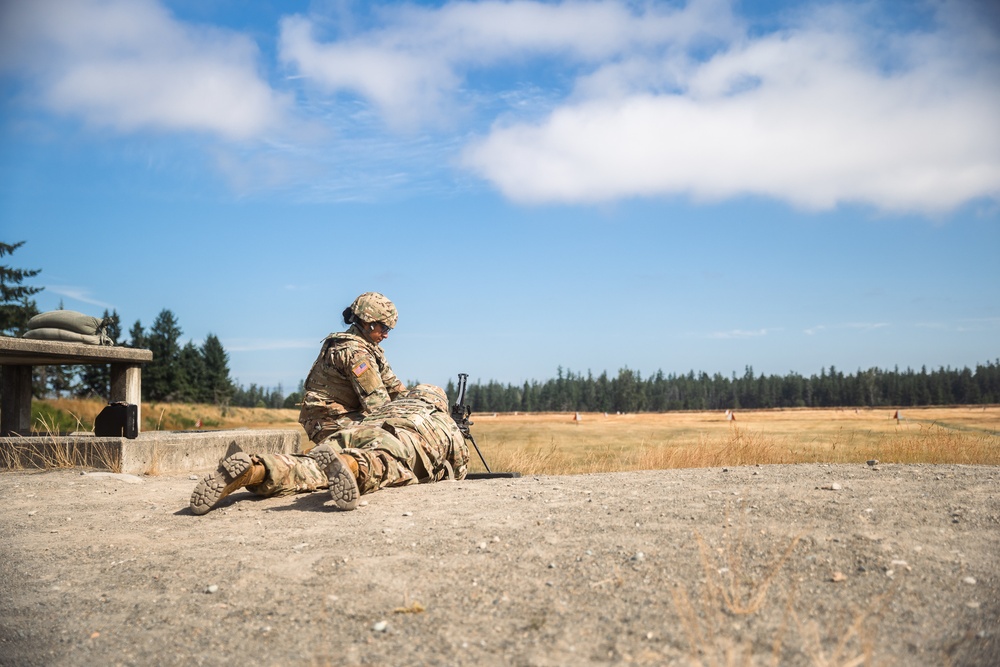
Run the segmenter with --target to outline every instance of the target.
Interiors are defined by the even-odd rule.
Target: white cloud
[[[611,0],[445,2],[437,6],[394,3],[372,7],[361,29],[350,16],[292,15],[279,21],[278,63],[262,63],[254,41],[232,31],[180,22],[155,0],[37,0],[0,3],[0,71],[24,83],[10,93],[51,111],[121,131],[200,131],[233,140],[296,135],[285,144],[208,147],[217,165],[239,193],[299,185],[309,197],[351,200],[377,192],[465,184],[469,175],[485,180],[512,200],[525,203],[599,203],[634,197],[686,197],[699,201],[761,195],[814,211],[854,203],[894,212],[943,213],[976,199],[987,205],[1000,200],[1000,43],[997,25],[969,9],[989,5],[953,0],[926,5],[936,12],[927,24],[903,29],[890,3],[818,3],[770,18],[765,31],[740,16],[736,0],[692,0],[686,4]],[[289,91],[301,88],[298,100],[271,87],[259,68],[285,66]],[[878,13],[894,13],[892,22],[869,20]]]
[[[853,322],[844,324],[830,325],[819,325],[802,330],[804,334],[812,336],[830,329],[843,329],[872,330],[881,329],[890,326],[887,322]]]
[[[113,309],[112,305],[91,296],[88,289],[76,286],[54,285],[50,285],[45,288],[48,291],[70,299],[91,305],[109,309]]]
[[[965,2],[939,3],[933,24],[920,30],[881,29],[868,12],[882,5],[831,5],[782,17],[784,28],[756,33],[737,16],[728,0],[694,0],[681,7],[664,3],[637,4],[606,0],[595,2],[452,2],[433,8],[394,5],[377,11],[374,28],[325,37],[323,21],[303,16],[287,17],[281,24],[280,59],[325,95],[354,95],[371,103],[391,127],[407,129],[451,122],[485,99],[517,99],[517,91],[543,85],[562,89],[543,107],[499,106],[491,129],[464,149],[461,164],[519,203],[594,203],[639,196],[688,196],[699,201],[752,195],[776,198],[813,211],[859,202],[886,211],[945,212],[973,199],[1000,197],[1000,51],[996,31],[985,22],[976,23]]]
[[[607,0],[598,2],[452,2],[435,9],[394,6],[383,11],[381,27],[337,40],[320,41],[316,20],[302,16],[289,16],[282,21],[280,44],[281,59],[322,90],[330,93],[351,92],[374,102],[391,126],[414,127],[455,111],[455,94],[467,95],[468,74],[537,57],[564,57],[567,62],[592,64],[616,59],[626,52],[652,50],[717,40],[733,33],[732,15],[726,0],[696,0],[681,10],[653,3],[635,11],[621,2]]]
[[[708,337],[712,339],[742,339],[766,336],[770,333],[771,330],[764,328],[756,330],[742,330],[738,329],[724,332],[717,332],[709,334]]]
[[[946,21],[933,33],[869,35],[862,22],[827,13],[838,21],[807,23],[780,33],[738,40],[703,63],[667,58],[660,65],[677,77],[678,91],[660,92],[664,76],[653,79],[648,58],[616,63],[591,75],[583,98],[568,101],[538,123],[507,119],[465,150],[464,162],[514,200],[525,202],[598,202],[633,196],[687,195],[704,201],[752,194],[774,197],[808,209],[828,209],[845,202],[865,203],[887,211],[944,212],[972,199],[1000,197],[1000,68],[996,34],[983,31],[966,40]],[[886,53],[874,55],[867,40],[887,39]],[[625,85],[614,85],[624,74],[634,78]]]
[[[142,129],[200,131],[238,140],[254,136],[279,125],[291,101],[272,90],[257,72],[258,49],[249,38],[219,29],[182,24],[153,0],[36,0],[4,4],[0,29],[0,69],[25,76],[28,96],[51,111],[83,119],[90,124],[128,132]]]

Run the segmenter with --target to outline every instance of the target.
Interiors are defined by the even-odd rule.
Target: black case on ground
[[[122,402],[115,402],[106,406],[96,418],[94,428],[95,436],[104,437],[123,437],[135,440],[138,434],[138,405]]]

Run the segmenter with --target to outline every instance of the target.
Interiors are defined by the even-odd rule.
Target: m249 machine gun
[[[469,428],[473,423],[469,418],[471,414],[471,407],[465,404],[466,387],[468,374],[459,372],[459,379],[457,399],[451,408],[451,415],[465,438],[473,445],[487,472],[483,473],[468,473],[465,479],[517,478],[522,475],[517,472],[493,472],[482,454]]]

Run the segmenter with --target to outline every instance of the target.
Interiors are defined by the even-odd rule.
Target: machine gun
[[[471,406],[465,404],[466,387],[468,374],[464,373],[459,373],[458,395],[455,403],[451,408],[451,416],[458,426],[463,435],[474,447],[487,472],[483,473],[468,473],[465,479],[517,478],[521,476],[519,472],[493,472],[483,456],[471,432],[470,427],[473,423],[469,418],[471,414]]]

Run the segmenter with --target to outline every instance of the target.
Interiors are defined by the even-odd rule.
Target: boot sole
[[[189,506],[194,515],[203,515],[210,511],[227,495],[226,488],[247,471],[253,464],[251,457],[243,452],[238,452],[220,462],[218,469],[204,478],[196,487],[191,497]]]
[[[329,493],[331,498],[340,510],[353,510],[357,508],[360,497],[360,492],[355,477],[349,468],[344,464],[336,453],[325,445],[321,445],[313,450],[310,454],[325,471],[328,479]]]

